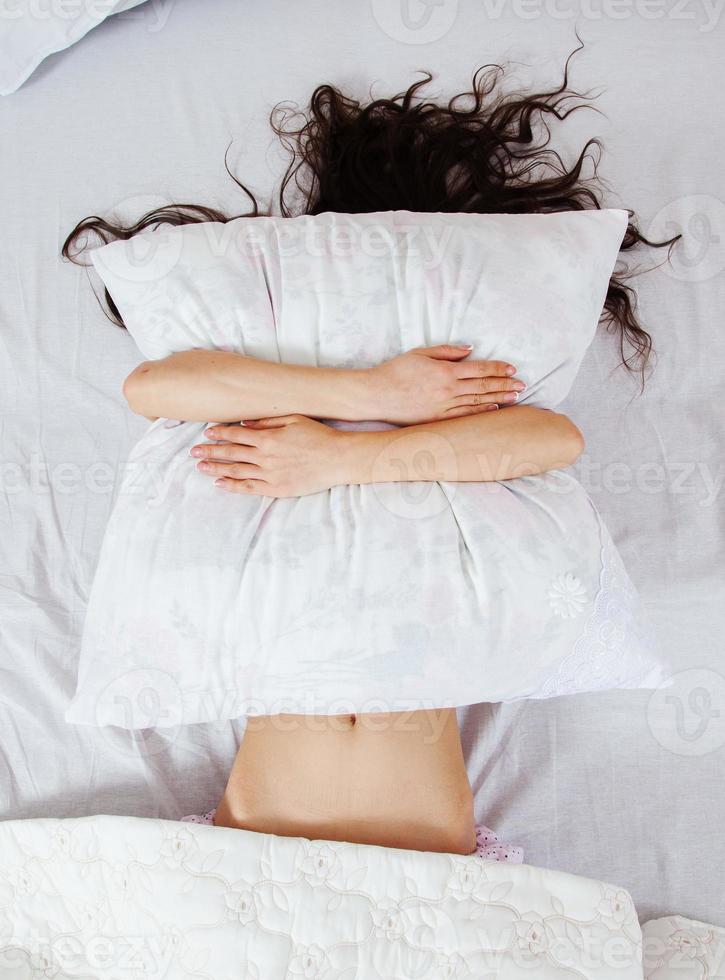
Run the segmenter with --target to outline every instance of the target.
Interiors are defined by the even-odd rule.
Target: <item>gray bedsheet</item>
[[[612,530],[656,624],[663,653],[676,675],[670,691],[592,696],[504,707],[476,706],[460,713],[480,818],[525,847],[530,862],[616,881],[630,889],[643,917],[678,913],[725,925],[725,872],[721,839],[725,808],[725,580],[723,557],[723,383],[725,379],[725,130],[725,29],[721,3],[626,0],[463,0],[425,7],[417,0],[246,3],[235,0],[160,0],[111,19],[70,50],[49,59],[17,94],[0,101],[0,318],[3,452],[0,541],[0,817],[7,818],[104,812],[171,817],[211,806],[223,785],[240,728],[195,726],[131,741],[128,734],[68,727],[61,716],[72,692],[83,613],[118,470],[145,423],[126,412],[120,382],[140,357],[128,337],[105,321],[84,274],[58,261],[64,233],[83,215],[119,205],[132,212],[172,199],[245,207],[223,172],[222,157],[231,140],[230,163],[267,195],[283,163],[265,122],[270,106],[282,99],[302,100],[324,79],[360,94],[403,88],[420,68],[434,69],[437,94],[460,90],[477,64],[508,59],[522,82],[554,82],[578,30],[588,45],[574,63],[573,82],[599,92],[602,115],[580,114],[566,123],[566,144],[599,134],[607,148],[601,170],[613,189],[608,203],[634,207],[654,233],[683,228],[689,239],[673,262],[640,280],[641,312],[653,335],[659,361],[643,395],[617,364],[616,342],[604,332],[590,352],[567,408],[589,442],[577,469]]]

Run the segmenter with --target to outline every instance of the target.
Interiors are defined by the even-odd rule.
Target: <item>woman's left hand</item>
[[[225,491],[274,497],[294,497],[315,493],[344,482],[341,472],[341,444],[344,434],[329,426],[301,415],[289,415],[235,424],[216,424],[207,428],[204,435],[215,441],[194,446],[189,453],[200,460],[196,468],[215,479],[215,484]]]

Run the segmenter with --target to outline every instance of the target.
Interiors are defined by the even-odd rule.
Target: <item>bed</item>
[[[115,483],[129,449],[147,423],[128,414],[120,393],[121,381],[139,359],[130,338],[106,321],[83,273],[59,261],[60,243],[79,217],[115,206],[131,215],[169,200],[200,201],[241,211],[245,204],[223,171],[223,155],[263,195],[271,192],[284,160],[267,127],[266,114],[278,100],[304,100],[318,82],[332,80],[361,95],[404,87],[417,69],[432,68],[438,94],[462,89],[474,67],[486,61],[512,60],[521,82],[555,82],[578,29],[587,45],[574,64],[574,84],[600,92],[601,115],[580,114],[566,125],[571,146],[596,133],[607,148],[601,172],[613,189],[609,204],[634,207],[654,235],[682,228],[689,238],[674,262],[643,277],[638,286],[642,312],[660,356],[645,392],[619,368],[613,338],[598,338],[564,407],[584,430],[588,448],[574,470],[604,516],[651,615],[674,682],[669,690],[613,693],[461,710],[461,724],[479,818],[522,847],[534,865],[616,882],[631,892],[641,920],[676,914],[725,926],[725,871],[721,854],[721,826],[725,805],[725,612],[722,387],[725,357],[721,312],[725,305],[725,133],[716,125],[725,100],[724,25],[703,6],[668,8],[653,20],[634,4],[617,6],[616,15],[595,17],[590,7],[501,4],[445,2],[414,30],[406,4],[242,3],[230,0],[178,0],[172,5],[145,5],[110,19],[68,51],[50,57],[17,93],[0,101],[2,234],[0,238],[3,434],[0,618],[2,646],[0,697],[0,819],[110,814],[171,819],[216,803],[242,730],[241,722],[134,733],[69,726],[62,718],[74,689],[82,620]]]

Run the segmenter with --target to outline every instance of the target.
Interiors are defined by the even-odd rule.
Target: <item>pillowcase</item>
[[[657,685],[662,681],[632,583],[592,502],[573,476],[561,471],[495,483],[414,483],[344,486],[293,500],[223,494],[195,466],[188,449],[204,438],[200,422],[174,425],[160,418],[134,447],[105,538],[86,616],[76,696],[66,717],[73,722],[148,728],[258,714],[399,711]],[[142,352],[150,359],[187,348],[223,348],[284,363],[358,367],[371,366],[414,346],[473,342],[472,357],[511,360],[528,387],[521,402],[552,408],[565,397],[595,331],[628,216],[623,210],[540,215],[382,214],[240,219],[227,223],[166,227],[94,251],[93,260]]]
[[[15,0],[0,18],[0,95],[7,95],[17,90],[47,56],[71,46],[110,15],[138,6],[144,0],[49,0],[43,4],[35,0]]]
[[[516,364],[528,387],[522,402],[553,408],[566,397],[595,332],[627,221],[626,211],[607,210],[534,215],[420,214],[405,212],[247,219],[156,229],[92,252],[92,262],[116,302],[130,333],[147,359],[194,347],[228,349],[271,360],[325,366],[368,367],[411,347],[448,342],[475,343],[474,358],[504,358]]]

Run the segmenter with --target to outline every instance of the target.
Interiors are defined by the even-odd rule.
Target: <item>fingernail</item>
[[[520,381],[518,381],[514,383],[513,388],[515,391],[524,391],[527,387],[525,383]]]
[[[205,436],[209,438],[216,438],[216,430],[213,428],[207,428],[204,433]]]
[[[458,345],[464,349],[472,350],[473,348],[473,344],[467,343],[463,344]]]
[[[496,404],[492,404],[486,407],[488,411],[498,410],[499,406]]]
[[[210,466],[208,462],[204,461],[197,464],[197,468],[200,470],[209,470]]]
[[[194,457],[201,457],[203,454],[203,450],[199,447],[193,447],[190,451],[190,455]]]
[[[218,478],[213,481],[215,486],[222,486],[225,482],[223,478]]]
[[[518,392],[509,392],[504,395],[502,400],[509,403],[518,401]]]
[[[512,376],[516,373],[517,369],[516,367],[512,365],[508,365],[506,368],[506,373],[508,376]]]

